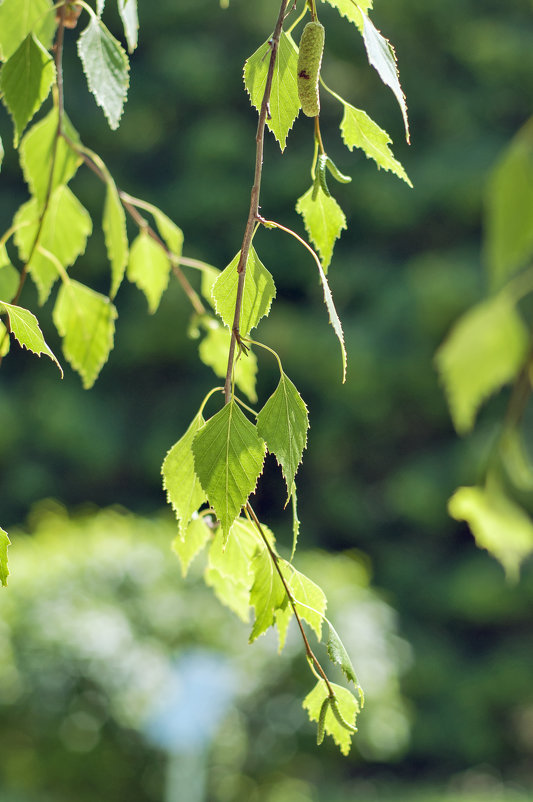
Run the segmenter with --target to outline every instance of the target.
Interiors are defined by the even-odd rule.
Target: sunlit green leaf
[[[0,298],[10,303],[15,296],[19,285],[20,277],[19,272],[15,269],[11,263],[4,244],[0,244]]]
[[[192,443],[196,434],[205,422],[202,415],[198,412],[186,432],[172,447],[168,452],[162,466],[163,486],[167,493],[167,500],[172,505],[179,523],[179,528],[182,536],[194,513],[207,499],[194,470],[194,461],[192,449]]]
[[[138,31],[139,27],[137,5],[137,0],[118,0],[118,10],[123,23],[124,31],[128,45],[128,49],[131,54],[137,46],[138,40]]]
[[[369,62],[377,71],[383,83],[391,88],[399,104],[403,117],[407,142],[410,141],[406,101],[400,84],[395,51],[391,44],[375,27],[369,18],[363,13],[363,37]]]
[[[526,451],[524,440],[519,431],[514,428],[507,428],[502,434],[499,441],[499,452],[504,466],[510,479],[517,488],[526,492],[533,492],[533,465],[529,456]]]
[[[518,576],[519,568],[523,560],[533,552],[533,523],[525,511],[508,498],[497,484],[491,482],[485,488],[477,487],[460,487],[449,500],[448,511],[453,518],[467,522],[479,547],[487,550],[501,563],[509,577],[515,580]]]
[[[492,172],[486,197],[485,236],[485,250],[487,265],[493,286],[500,287],[507,278],[526,265],[533,255],[533,123],[531,119],[520,131],[508,147]]]
[[[372,8],[373,0],[360,0],[356,3],[352,0],[322,0],[323,2],[327,2],[332,6],[338,10],[340,14],[357,25],[362,34],[363,28],[363,14],[360,12],[366,12]]]
[[[129,84],[129,63],[127,55],[118,41],[112,35],[100,19],[91,16],[89,24],[78,39],[78,52],[83,65],[89,88],[93,94],[98,105],[102,108],[111,128],[117,129],[122,114]]]
[[[329,657],[332,662],[340,667],[347,680],[353,682],[357,688],[359,685],[352,662],[344,645],[332,624],[328,622],[329,630],[329,634],[327,644],[327,652]]]
[[[296,207],[297,212],[302,215],[306,229],[312,242],[319,252],[325,273],[331,261],[334,245],[342,230],[346,228],[346,217],[337,202],[332,196],[328,196],[320,189],[313,201],[313,186],[305,194],[298,199]]]
[[[254,580],[250,593],[250,603],[255,609],[255,621],[249,639],[251,643],[275,622],[276,611],[283,609],[287,606],[288,600],[285,589],[267,549],[263,548],[257,552],[252,562],[252,568]]]
[[[280,564],[285,579],[293,597],[299,617],[307,622],[316,633],[318,640],[321,639],[322,624],[327,604],[326,596],[319,586],[303,574],[298,571],[289,563],[280,560]],[[276,622],[279,634],[279,647],[281,652],[284,646],[288,624],[293,614],[292,605],[287,604],[285,609],[276,613]]]
[[[300,107],[297,85],[297,73],[298,51],[290,35],[282,31],[273,77],[269,108],[270,114],[267,118],[266,123],[278,141],[283,152],[285,148],[287,135],[299,113]],[[259,111],[262,104],[270,61],[271,45],[266,41],[245,63],[244,72],[245,86],[253,106]]]
[[[114,298],[121,284],[129,257],[126,223],[124,208],[120,200],[116,186],[112,178],[108,177],[106,189],[106,197],[104,207],[102,227],[104,232],[106,247],[111,266],[111,284],[110,297]]]
[[[54,172],[52,182],[50,186],[52,192],[57,186],[66,184],[75,173],[82,160],[67,144],[61,136],[56,140],[58,124],[58,112],[55,105],[46,117],[36,123],[25,135],[20,146],[20,161],[24,176],[32,195],[37,199],[39,208],[45,200],[50,182],[50,171],[53,158]],[[62,121],[62,130],[74,143],[80,144],[79,135],[65,114]]]
[[[260,435],[265,441],[269,452],[275,455],[281,467],[287,486],[288,498],[290,498],[294,484],[294,478],[301,460],[307,441],[307,431],[309,427],[308,415],[306,406],[294,385],[285,374],[281,371],[280,381],[275,391],[258,414],[257,423],[257,428]]]
[[[55,64],[50,54],[33,35],[29,34],[5,64],[0,72],[0,88],[3,94],[3,101],[14,121],[15,130],[14,135],[14,145],[18,146],[19,139],[25,127],[45,100],[49,93],[56,74]]]
[[[170,262],[166,253],[158,242],[153,239],[145,230],[142,230],[131,245],[127,270],[127,276],[129,280],[137,285],[147,298],[149,310],[152,314],[157,310],[162,295],[168,284],[170,269]]]
[[[231,577],[221,575],[215,569],[208,567],[204,574],[205,581],[208,586],[212,587],[219,601],[226,606],[240,618],[243,622],[248,623],[249,619],[249,587],[239,582],[234,581]]]
[[[334,742],[339,746],[342,754],[346,755],[350,752],[352,732],[341,724],[334,714],[330,704],[326,714],[324,723],[325,733],[333,737]],[[339,712],[348,725],[355,728],[356,715],[359,711],[359,704],[351,692],[341,686],[331,683],[335,696]],[[321,679],[314,688],[307,696],[302,705],[308,712],[310,720],[318,722],[320,718],[320,713],[324,701],[329,695],[326,683]]]
[[[10,541],[6,532],[0,527],[0,583],[3,587],[7,586],[7,578],[9,574],[8,565],[8,556],[7,552]]]
[[[3,60],[7,60],[17,49],[26,36],[33,32],[46,49],[51,45],[56,26],[54,16],[52,0],[5,0],[0,6],[0,55]]]
[[[256,327],[263,316],[268,315],[273,300],[276,294],[276,289],[272,276],[259,259],[253,247],[251,246],[247,261],[239,329],[241,336],[246,337],[251,329]],[[240,251],[232,261],[219,276],[213,285],[212,292],[217,312],[228,327],[232,329],[236,301],[239,276],[237,269],[240,256]]]
[[[213,327],[209,328],[205,336],[201,341],[199,347],[199,356],[203,363],[212,368],[215,374],[220,378],[224,379],[226,374],[228,359],[228,354],[231,336],[229,329],[219,325],[215,320]],[[237,360],[234,371],[236,385],[248,398],[253,403],[257,402],[256,386],[257,366],[257,358],[249,347],[247,352],[241,354]]]
[[[216,534],[209,551],[208,563],[209,567],[215,569],[220,575],[231,578],[235,582],[239,582],[249,589],[254,575],[251,569],[251,562],[258,545],[258,536],[253,525],[245,518],[240,517],[232,524],[228,538],[224,541],[222,531]]]
[[[182,575],[185,577],[194,558],[205,546],[211,535],[211,530],[202,517],[197,517],[192,519],[184,529],[183,534],[176,536],[172,543],[172,548],[179,558],[182,570]]]
[[[46,355],[55,362],[63,377],[63,371],[57,359],[47,344],[40,328],[36,317],[27,309],[0,301],[0,308],[6,311],[9,318],[11,331],[13,335],[21,346],[29,350],[40,357],[41,353]]]
[[[204,299],[211,305],[214,310],[215,304],[212,294],[212,289],[214,284],[221,272],[221,271],[214,267],[210,266],[206,266],[202,271],[201,282],[201,293]]]
[[[479,406],[491,395],[516,376],[525,359],[529,340],[527,329],[507,296],[499,295],[478,304],[465,313],[455,325],[448,337],[436,353],[435,361],[447,396],[453,421],[457,431],[462,434],[472,429]]]
[[[166,215],[154,206],[153,213],[159,233],[169,249],[178,259],[181,256],[184,237],[181,229]]]
[[[0,319],[0,356],[3,357],[9,353],[10,349],[10,339],[9,332],[4,324]]]
[[[85,251],[87,239],[92,230],[91,218],[87,211],[66,186],[58,186],[52,195],[45,216],[39,240],[39,246],[54,255],[64,269],[69,266]],[[39,205],[34,197],[17,210],[14,221],[15,225],[20,226],[15,233],[15,239],[21,260],[27,261],[33,249],[39,226]],[[29,264],[30,275],[36,284],[39,292],[39,300],[41,304],[45,302],[53,285],[58,277],[57,267],[40,249],[34,249]]]
[[[346,145],[351,151],[355,147],[363,150],[368,158],[372,158],[379,167],[394,173],[412,187],[411,182],[400,162],[395,159],[389,147],[392,141],[387,132],[379,127],[365,112],[354,107],[344,101],[344,112],[341,124],[341,134]]]
[[[236,402],[232,400],[213,416],[197,434],[192,445],[196,473],[211,505],[220,521],[225,538],[229,536],[230,529],[248,498],[255,488],[257,480],[262,470],[266,449],[265,444],[258,435],[256,429],[240,409]]]
[[[63,350],[66,358],[74,369],[80,374],[85,389],[90,388],[94,383],[107,359],[112,348],[117,314],[114,306],[107,297],[98,293],[76,281],[71,280],[61,286],[53,312],[54,323],[63,341]]]

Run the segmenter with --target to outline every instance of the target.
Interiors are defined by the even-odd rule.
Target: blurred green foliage
[[[349,359],[348,383],[339,385],[336,343],[326,319],[312,261],[280,232],[258,232],[256,245],[278,285],[278,300],[259,334],[281,354],[286,369],[310,408],[311,430],[308,451],[298,479],[303,542],[333,550],[357,547],[369,555],[374,584],[387,589],[389,603],[398,610],[401,633],[413,647],[413,661],[401,684],[410,707],[411,739],[393,772],[406,779],[447,776],[480,764],[531,786],[533,688],[531,684],[533,572],[530,560],[517,587],[506,584],[501,567],[476,549],[466,529],[447,519],[446,501],[458,484],[472,484],[491,443],[504,404],[498,396],[482,411],[476,431],[466,444],[455,437],[433,366],[433,354],[457,316],[482,297],[481,242],[484,190],[489,172],[506,143],[530,114],[533,91],[532,7],[524,0],[430,3],[425,0],[375,0],[374,22],[395,44],[410,111],[413,145],[403,145],[401,118],[393,99],[368,67],[360,37],[325,5],[321,14],[328,27],[324,80],[393,134],[396,154],[414,182],[414,190],[343,147],[337,132],[339,109],[322,98],[326,145],[340,170],[355,177],[338,195],[349,219],[330,268],[331,285],[345,329]],[[256,119],[241,84],[242,64],[271,31],[275,0],[257,4],[235,0],[224,13],[214,0],[160,0],[156,8],[140,2],[141,44],[133,58],[130,96],[121,128],[112,135],[85,87],[71,38],[67,38],[65,74],[67,111],[86,143],[103,156],[120,187],[158,204],[184,228],[185,253],[224,268],[240,245],[251,183]],[[156,316],[147,317],[146,302],[133,287],[119,292],[116,347],[94,390],[86,394],[72,373],[59,383],[54,367],[16,350],[3,364],[0,397],[3,526],[22,521],[32,502],[50,494],[67,503],[121,503],[138,513],[154,512],[164,503],[158,468],[167,449],[182,434],[213,378],[197,361],[196,343],[187,339],[189,309],[177,286],[170,287]],[[266,143],[262,213],[302,231],[293,203],[307,186],[312,149],[311,121],[300,119],[292,130],[284,157],[271,138]],[[263,495],[257,501],[258,512],[290,544],[289,524],[281,515],[283,485],[273,462],[267,462]],[[2,231],[26,195],[10,149],[6,148],[0,209]],[[104,243],[97,233],[73,275],[98,287]],[[89,172],[80,171],[73,186],[95,217],[99,217],[104,190]],[[265,357],[260,358],[259,392],[265,397],[275,387],[274,365]],[[147,761],[145,747],[130,735],[111,746]],[[58,341],[42,315],[44,333],[54,351]],[[267,739],[253,764],[255,771],[273,742]],[[319,769],[308,757],[303,761],[311,779]],[[4,142],[11,141],[6,118],[0,122]]]

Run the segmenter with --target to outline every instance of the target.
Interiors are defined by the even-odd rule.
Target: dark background
[[[327,84],[357,107],[365,109],[394,138],[394,152],[413,180],[414,190],[343,145],[339,134],[340,106],[323,96],[322,128],[327,147],[341,171],[354,176],[351,185],[335,185],[335,195],[347,215],[349,228],[336,245],[329,280],[345,330],[349,361],[347,385],[340,384],[340,359],[311,259],[281,232],[259,231],[254,244],[276,281],[278,297],[258,336],[277,350],[310,410],[310,442],[298,477],[301,546],[364,552],[371,567],[372,582],[398,612],[400,634],[412,645],[414,660],[401,685],[412,714],[412,735],[404,755],[386,770],[399,780],[438,780],[481,764],[508,781],[530,784],[533,744],[531,679],[533,574],[530,560],[517,587],[507,584],[499,564],[475,548],[468,530],[447,518],[446,501],[457,486],[475,483],[505,403],[505,393],[487,405],[472,436],[462,441],[454,433],[433,365],[433,354],[457,316],[486,292],[482,250],[484,194],[489,173],[503,148],[530,113],[533,90],[532,6],[524,0],[494,1],[376,0],[373,22],[395,45],[410,112],[412,146],[405,145],[400,112],[392,94],[368,65],[360,34],[325,4],[319,10],[328,32],[323,74]],[[243,62],[268,36],[277,12],[275,0],[259,3],[233,1],[226,12],[213,0],[163,0],[151,5],[140,1],[140,45],[132,58],[131,90],[120,129],[112,134],[86,88],[75,50],[76,31],[67,33],[65,59],[66,109],[84,142],[102,156],[120,187],[159,206],[181,226],[185,235],[184,253],[223,268],[240,248],[252,182],[256,114],[250,107],[241,80]],[[3,363],[0,384],[2,526],[6,529],[23,522],[35,501],[52,496],[71,508],[89,502],[99,506],[118,503],[140,515],[153,516],[165,505],[158,472],[165,453],[185,429],[214,380],[187,334],[190,310],[176,282],[172,282],[155,316],[149,316],[141,293],[125,283],[117,296],[118,318],[114,350],[95,387],[87,393],[70,369],[60,383],[55,366],[16,349]],[[261,213],[303,233],[294,202],[308,187],[313,144],[312,121],[298,118],[283,156],[271,135],[267,135]],[[99,225],[104,189],[90,172],[81,168],[71,186],[92,214],[96,229],[85,254],[71,274],[105,293],[108,279],[103,238]],[[283,515],[283,485],[271,458],[255,504],[283,542],[290,542],[290,516]],[[5,114],[0,125],[7,152],[1,179],[0,220],[4,231],[26,193],[10,144],[10,125]],[[259,396],[264,400],[275,386],[275,365],[260,357]],[[48,342],[56,353],[61,348],[50,321],[51,302],[38,314]],[[110,2],[106,22],[120,36],[118,16]],[[35,307],[36,293],[28,286],[20,303]]]

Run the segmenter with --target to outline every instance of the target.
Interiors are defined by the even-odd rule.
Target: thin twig
[[[254,177],[254,182],[251,192],[249,213],[246,225],[237,268],[238,280],[235,306],[225,383],[225,404],[229,403],[231,396],[231,383],[236,344],[241,342],[239,329],[247,261],[250,250],[254,230],[259,214],[259,203],[263,162],[264,134],[269,105],[273,77],[281,33],[286,10],[289,0],[282,0],[279,14],[273,35],[269,41],[271,49],[270,62],[259,117],[256,136],[256,153]]]

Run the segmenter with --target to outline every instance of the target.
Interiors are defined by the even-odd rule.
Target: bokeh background
[[[233,800],[280,802],[426,800],[528,800],[533,798],[533,568],[526,562],[519,584],[509,585],[496,561],[476,549],[468,530],[447,518],[446,501],[458,485],[475,483],[504,408],[505,392],[484,409],[473,435],[464,441],[455,436],[433,366],[433,354],[457,316],[487,291],[483,265],[483,208],[487,181],[500,153],[533,110],[533,7],[525,0],[375,1],[374,23],[395,43],[410,113],[413,145],[405,145],[399,107],[367,62],[360,35],[328,6],[320,7],[328,36],[323,72],[326,83],[388,130],[415,189],[343,146],[339,133],[340,107],[324,96],[322,122],[327,150],[353,183],[334,187],[350,224],[336,247],[329,278],[346,334],[349,362],[348,381],[341,386],[338,345],[329,326],[314,266],[303,250],[279,232],[259,231],[255,245],[275,279],[279,296],[259,336],[275,348],[310,409],[311,432],[299,478],[302,566],[331,595],[331,610],[369,696],[348,760],[326,744],[319,751],[300,705],[311,680],[295,637],[279,659],[273,637],[247,647],[247,629],[217,602],[202,582],[200,559],[185,582],[169,546],[176,529],[160,488],[160,466],[167,449],[180,437],[214,379],[188,334],[190,310],[176,282],[171,284],[156,315],[148,316],[144,297],[131,285],[120,288],[115,348],[95,387],[87,393],[70,370],[60,382],[54,365],[13,348],[0,373],[1,521],[12,537],[10,587],[0,594],[0,799],[4,802],[128,801]],[[120,187],[163,208],[185,231],[184,253],[223,268],[240,248],[252,177],[256,120],[241,81],[243,62],[268,36],[277,12],[276,0],[233,0],[225,12],[214,0],[140,0],[141,44],[134,55],[128,105],[119,131],[111,133],[84,84],[73,33],[66,34],[65,105],[84,142],[104,158]],[[310,120],[297,120],[283,157],[270,135],[266,142],[262,213],[302,232],[294,201],[307,189],[314,140]],[[291,537],[280,475],[271,459],[255,505],[286,545]],[[4,231],[27,193],[9,145],[1,178],[0,223]],[[86,254],[74,268],[74,276],[105,292],[108,284],[103,236],[97,225]],[[81,169],[71,185],[98,222],[104,189],[89,171]],[[266,399],[277,381],[270,360],[261,360],[258,391]],[[60,347],[46,307],[39,315],[47,341],[57,353]],[[106,23],[120,37],[119,17],[110,2]],[[0,120],[3,142],[12,140],[6,114]],[[37,296],[28,285],[22,303],[35,306]]]

